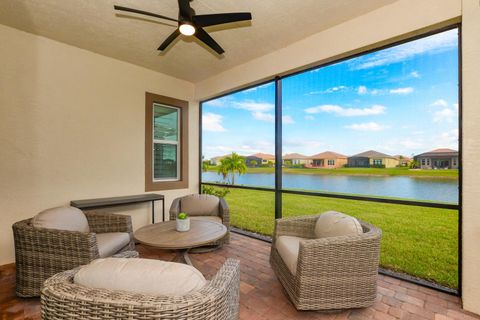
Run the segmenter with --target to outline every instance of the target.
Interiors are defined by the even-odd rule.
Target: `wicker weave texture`
[[[208,319],[229,320],[239,319],[240,271],[240,265],[238,260],[228,259],[212,280],[208,282],[206,286],[194,293],[183,296],[156,296],[130,293],[123,291],[87,288],[73,283],[73,277],[79,268],[55,275],[46,281],[42,290],[41,301],[43,319],[140,319],[144,320],[151,319],[189,319],[204,320]]]
[[[42,283],[54,274],[86,264],[99,257],[96,236],[96,232],[128,232],[131,236],[132,241],[119,252],[135,250],[132,233],[131,217],[125,216],[95,212],[90,212],[86,214],[91,229],[90,233],[34,228],[31,223],[31,219],[24,220],[17,222],[12,226],[13,230],[15,247],[16,279],[16,294],[21,297],[30,297],[39,296]]]
[[[296,308],[300,310],[331,310],[366,307],[372,305],[376,297],[377,279],[379,260],[381,232],[378,228],[360,221],[364,231],[363,235],[314,239],[314,228],[318,215],[277,220],[271,251],[270,262],[279,279]],[[275,246],[276,237],[283,235],[295,236],[310,239],[301,242],[300,245],[296,275],[293,275],[283,261]]]
[[[230,243],[230,211],[227,203],[224,198],[219,198],[219,215],[222,220],[222,224],[227,228],[227,233],[224,238],[215,242],[211,245],[219,245],[226,244]],[[181,212],[181,201],[183,197],[179,197],[174,200],[171,205],[169,213],[170,215],[170,220],[176,220],[177,215]]]

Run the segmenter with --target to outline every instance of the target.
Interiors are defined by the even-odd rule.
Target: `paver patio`
[[[227,257],[241,259],[241,281],[240,320],[313,319],[432,319],[438,320],[455,319],[480,319],[476,316],[462,310],[459,298],[386,276],[380,275],[378,282],[378,296],[374,306],[366,309],[327,313],[317,312],[299,312],[292,306],[275,276],[268,261],[270,247],[268,243],[232,233],[232,243],[219,250],[213,252],[201,254],[191,254],[192,261],[198,269],[208,278],[212,277]],[[0,319],[40,319],[40,304],[39,299],[20,299],[15,296],[15,273],[13,265],[8,265],[0,268]],[[170,252],[139,245],[137,248],[142,258],[169,259],[173,258],[174,254]]]

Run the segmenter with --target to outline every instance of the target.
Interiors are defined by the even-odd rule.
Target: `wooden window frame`
[[[171,190],[176,189],[183,189],[188,188],[188,105],[188,101],[181,100],[148,92],[146,92],[145,97],[145,191]],[[171,181],[154,181],[153,176],[153,104],[155,103],[173,107],[180,109],[180,126],[179,131],[180,137],[179,141],[180,147],[180,168],[179,172],[180,176],[179,180]]]

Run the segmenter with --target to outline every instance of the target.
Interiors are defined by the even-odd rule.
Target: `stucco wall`
[[[0,25],[0,59],[1,63],[0,82],[0,218],[0,265],[14,262],[14,250],[11,226],[15,221],[31,217],[41,209],[68,204],[69,200],[144,193],[144,157],[145,91],[185,100],[192,100],[194,89],[193,84],[67,45]],[[190,164],[190,191],[196,193],[198,185],[198,104],[190,103]],[[148,223],[150,216],[150,204],[142,204],[133,206],[109,209],[133,215],[134,228]],[[190,192],[186,190],[164,192],[168,207],[174,196]],[[161,211],[157,210],[159,220]]]
[[[480,315],[480,252],[479,248],[480,238],[480,170],[478,170],[478,159],[480,155],[480,77],[480,2],[476,0],[463,0],[462,35],[462,92],[463,99],[462,104],[463,122],[463,200],[463,262],[462,266],[463,274],[463,298],[464,308]]]

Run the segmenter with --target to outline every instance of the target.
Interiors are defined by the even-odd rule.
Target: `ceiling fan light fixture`
[[[186,23],[184,23],[180,25],[179,28],[180,33],[186,36],[192,36],[196,31],[195,27],[193,25]]]

